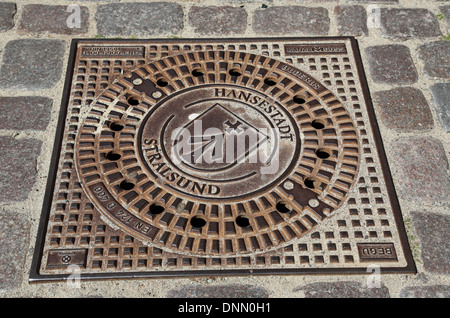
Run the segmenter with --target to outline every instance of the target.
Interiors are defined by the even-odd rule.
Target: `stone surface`
[[[240,7],[220,6],[210,6],[206,7],[192,6],[189,12],[189,22],[195,32],[204,35],[215,35],[220,36],[245,33],[247,25],[247,17],[248,15],[245,9]]]
[[[310,284],[300,287],[294,289],[294,291],[303,291],[305,294],[305,298],[390,298],[388,287],[382,286],[379,288],[368,288],[363,286],[359,283],[353,282],[320,282]]]
[[[450,237],[449,233],[450,223],[450,216],[426,212],[422,210],[419,212],[413,212],[412,217],[415,229],[421,245],[421,255],[424,267],[427,272],[438,274],[450,274]],[[447,295],[449,291],[447,290]]]
[[[402,45],[393,44],[391,45],[382,45],[369,47],[365,49],[366,56],[369,66],[370,74],[375,83],[396,84],[400,85],[403,84],[411,84],[417,82],[418,76],[414,63],[411,57],[409,48]]]
[[[0,136],[0,149],[3,149],[0,153],[0,180],[3,180],[0,184],[0,202],[9,202],[22,201],[27,199],[29,193],[35,182],[35,178],[37,173],[36,166],[36,160],[40,152],[42,142],[35,139],[17,139],[7,136]]]
[[[24,39],[22,40],[14,40],[7,43],[3,57],[3,63],[0,72],[0,88],[9,89],[20,89],[37,90],[51,88],[57,83],[61,76],[66,41],[56,40],[48,40]]]
[[[450,41],[437,41],[435,42],[428,43],[421,45],[418,49],[418,56],[422,61],[424,65],[424,72],[429,76],[433,78],[450,79],[450,63],[448,63],[448,58],[450,55]]]
[[[45,130],[50,120],[50,115],[52,108],[52,100],[44,97],[25,97],[0,97],[0,120],[2,123],[1,129],[22,130]]]
[[[397,9],[399,8],[381,8],[381,15],[380,19],[382,32],[382,36],[388,38],[392,38],[405,40],[411,38],[422,38],[437,37],[442,35],[436,15],[427,9],[405,8]]]
[[[98,6],[95,18],[97,25],[97,33],[104,36],[164,36],[176,34],[182,30],[184,26],[184,13],[181,5],[175,3],[163,2],[153,2],[151,3],[117,3],[102,5]]]
[[[330,20],[328,16],[328,10],[320,7],[286,6],[281,7],[277,6],[269,7],[270,8],[255,10],[253,17],[253,29],[257,34],[266,35],[276,35],[280,36],[285,35],[327,35],[330,27]]]
[[[0,291],[6,291],[18,288],[22,282],[23,268],[29,240],[29,231],[30,225],[26,215],[22,214],[5,212],[0,211],[0,255],[3,257],[0,257]]]
[[[16,5],[17,4],[13,3],[0,2],[0,32],[4,32],[14,27],[14,16],[16,13]]]
[[[298,4],[300,3],[303,4],[309,4],[326,3],[339,2],[339,0],[282,0],[284,1],[279,1],[277,2],[281,2],[284,4],[292,4],[290,3],[296,4],[294,3]],[[253,2],[260,1],[258,2],[269,3],[275,2],[278,0],[250,0]],[[225,0],[225,1],[244,2],[247,0]],[[205,0],[207,1],[209,0]]]
[[[385,126],[399,132],[409,132],[430,130],[433,126],[433,120],[430,108],[421,90],[410,87],[402,87],[386,91],[375,92],[373,95],[375,107],[380,111],[381,120]]]
[[[450,298],[450,286],[440,285],[436,285],[432,286],[409,287],[407,287],[401,290],[400,295],[401,298]]]
[[[446,132],[450,132],[450,83],[437,83],[430,87],[430,91],[432,92],[434,102],[433,104],[436,110],[437,116],[440,123],[443,128]]]
[[[440,6],[439,9],[444,16],[445,21],[446,21],[447,30],[450,30],[450,5],[445,5],[447,6]]]
[[[207,286],[197,285],[195,286],[185,285],[175,289],[169,290],[167,294],[167,298],[267,298],[269,295],[268,291],[261,287],[249,285],[231,284],[230,285],[212,286]]]
[[[412,202],[423,205],[444,205],[448,204],[450,197],[450,182],[447,158],[443,147],[439,140],[429,137],[410,137],[396,140],[389,145],[390,154],[389,159],[390,166],[393,173],[395,186],[399,197],[405,201]]]
[[[390,4],[399,3],[399,0],[346,0],[346,2],[351,2],[366,3],[385,4],[383,3]]]
[[[22,11],[22,14],[18,28],[19,32],[23,34],[39,34],[45,32],[70,35],[87,33],[89,28],[89,11],[87,7],[83,6],[79,6],[79,11],[72,9],[69,10],[67,5],[47,5],[31,4],[29,5],[25,5]]]
[[[367,17],[365,8],[361,6],[357,5],[353,5],[345,6],[339,5],[335,7],[334,13],[336,14],[337,26],[339,35],[346,36],[355,36],[368,35],[367,21]]]

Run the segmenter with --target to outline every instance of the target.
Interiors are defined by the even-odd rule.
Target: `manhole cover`
[[[83,278],[94,278],[245,274],[346,273],[365,273],[369,266],[379,265],[382,272],[411,272],[415,271],[370,100],[355,39],[337,38],[216,40],[77,40],[73,42],[65,95],[32,272],[30,281],[65,279],[77,266]]]

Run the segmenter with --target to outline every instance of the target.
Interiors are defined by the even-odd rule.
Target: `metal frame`
[[[272,40],[284,41],[305,40],[329,40],[350,39],[355,60],[357,65],[359,76],[376,146],[383,170],[383,175],[392,208],[407,264],[405,267],[399,268],[395,267],[382,269],[382,274],[401,273],[413,274],[417,272],[407,237],[397,196],[384,149],[371,98],[357,41],[354,37],[288,37],[286,38],[251,38],[229,39],[161,39],[119,40],[113,40],[117,42],[126,42],[130,44],[138,44],[150,41],[155,42],[189,42],[194,43],[199,42],[238,41],[268,42]],[[80,41],[98,43],[99,39],[73,39],[71,45],[60,112],[59,116],[45,195],[29,278],[29,283],[63,281],[67,279],[70,275],[43,275],[39,273],[44,246],[47,227],[58,168],[58,162],[61,151],[66,118],[68,108],[77,50],[77,46]],[[167,277],[212,276],[265,275],[281,275],[318,274],[366,274],[366,268],[349,268],[316,268],[308,269],[304,268],[266,269],[220,270],[184,271],[127,272],[82,274],[81,279],[97,280],[122,279],[133,279]]]

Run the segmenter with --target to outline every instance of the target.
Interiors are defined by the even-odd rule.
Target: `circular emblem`
[[[83,113],[83,119],[76,140],[76,169],[84,190],[101,214],[129,234],[153,246],[169,251],[197,256],[225,257],[266,252],[289,244],[308,233],[329,216],[344,202],[351,187],[357,178],[359,163],[358,133],[350,116],[338,98],[328,89],[308,74],[283,62],[249,53],[228,51],[198,51],[169,56],[142,65],[114,81]]]
[[[253,195],[267,187],[272,186],[288,175],[297,164],[300,150],[300,138],[297,125],[287,110],[273,99],[254,90],[228,85],[210,85],[184,90],[164,100],[148,113],[142,124],[138,139],[140,154],[147,169],[153,176],[168,188],[181,194],[209,200],[233,200]]]
[[[65,264],[67,264],[71,262],[71,256],[66,255],[62,257],[61,261]]]

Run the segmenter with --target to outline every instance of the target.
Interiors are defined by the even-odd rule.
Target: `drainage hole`
[[[250,223],[249,218],[246,217],[241,215],[236,218],[236,224],[241,227],[249,227],[250,225]]]
[[[155,204],[152,204],[149,208],[149,213],[153,215],[157,215],[163,213],[165,211],[164,207],[163,207],[159,205],[154,203]]]
[[[298,104],[304,104],[306,102],[305,97],[306,96],[301,95],[297,95],[293,97],[293,101]]]
[[[304,181],[305,186],[311,189],[317,188],[318,184],[318,180],[314,178],[310,177],[308,179],[307,177]]]
[[[275,78],[270,77],[265,79],[264,78],[264,83],[269,86],[275,86],[277,83]]]
[[[118,153],[112,151],[106,154],[106,158],[111,161],[116,161],[120,159],[121,157],[122,156]]]
[[[331,156],[331,152],[329,150],[323,149],[318,149],[316,152],[317,157],[322,159],[326,159],[330,157]]]
[[[111,122],[109,126],[110,129],[114,131],[120,131],[124,129],[124,125],[121,124],[116,122]]]
[[[129,97],[127,101],[128,101],[129,105],[136,106],[140,104],[140,103],[139,99],[138,99],[134,97]]]
[[[320,130],[318,129],[323,129],[325,126],[325,122],[322,120],[314,120],[311,122],[311,126],[314,128]]]
[[[197,216],[195,216],[191,218],[190,223],[192,227],[197,228],[201,228],[205,226],[207,222],[206,221],[204,218]]]
[[[229,73],[231,76],[235,76],[237,77],[242,75],[242,72],[238,69],[231,69],[229,72]]]
[[[134,188],[135,186],[135,184],[131,182],[125,180],[120,183],[119,187],[124,190],[130,190]]]
[[[158,79],[156,83],[158,86],[163,87],[167,86],[169,83],[165,80],[161,78],[162,79]]]
[[[196,77],[200,77],[205,75],[205,73],[200,69],[195,69],[192,71],[192,75]]]
[[[276,204],[276,210],[281,213],[288,213],[292,211],[292,208],[287,202],[281,201]]]

